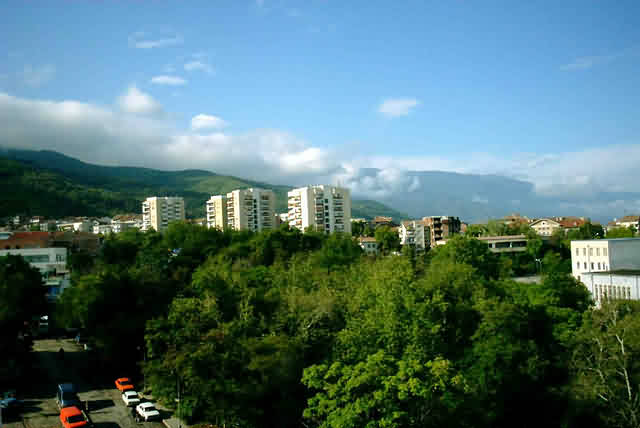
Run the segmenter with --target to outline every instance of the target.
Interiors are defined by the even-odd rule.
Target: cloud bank
[[[637,191],[637,184],[640,180],[640,144],[620,145],[582,151],[538,155],[528,154],[507,158],[485,153],[468,153],[465,158],[452,159],[430,156],[397,157],[389,156],[345,155],[346,149],[320,147],[282,130],[261,129],[240,133],[220,131],[227,124],[222,118],[204,113],[193,117],[190,129],[180,129],[171,121],[158,101],[135,86],[131,86],[116,98],[113,106],[103,106],[71,100],[57,101],[25,99],[0,92],[0,146],[28,149],[43,149],[54,150],[95,164],[140,166],[170,170],[196,168],[279,184],[301,185],[315,183],[332,183],[350,186],[355,197],[384,199],[399,192],[407,195],[424,190],[420,178],[409,171],[432,170],[505,175],[533,183],[535,192],[540,195],[588,201],[593,193],[602,192],[621,195],[614,199],[597,202],[603,209],[616,202],[640,207],[637,197],[627,196]],[[481,204],[494,204],[482,193],[468,195],[468,199]],[[596,206],[592,202],[585,202],[581,209]],[[496,171],[496,165],[501,165],[500,171]]]

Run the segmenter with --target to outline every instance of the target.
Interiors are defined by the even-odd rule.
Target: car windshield
[[[77,414],[75,415],[69,416],[67,419],[68,422],[71,423],[83,422],[84,420],[84,418],[82,414]]]
[[[128,399],[133,399],[138,398],[137,393],[135,392],[129,392],[125,394]]]
[[[156,410],[154,406],[152,405],[145,405],[144,407],[144,411],[146,412],[150,412]]]

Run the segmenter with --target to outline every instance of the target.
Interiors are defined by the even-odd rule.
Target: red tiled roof
[[[0,240],[0,249],[5,249],[9,248],[13,249],[18,248],[45,248],[50,245],[51,237],[48,232],[33,231],[35,232],[14,232],[7,240]]]

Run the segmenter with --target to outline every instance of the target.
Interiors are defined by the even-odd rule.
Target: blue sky
[[[293,184],[321,179],[347,181],[365,195],[371,183],[359,179],[358,169],[373,166],[389,171],[378,180],[392,182],[405,170],[428,169],[505,174],[537,183],[541,192],[571,191],[585,185],[624,191],[636,188],[626,179],[640,159],[640,4],[636,1],[497,2],[445,1],[351,1],[319,0],[175,1],[163,0],[61,1],[5,1],[0,19],[0,120],[0,144],[53,149],[93,162],[175,168],[197,167],[247,177]],[[624,161],[615,175],[607,171],[619,157]]]

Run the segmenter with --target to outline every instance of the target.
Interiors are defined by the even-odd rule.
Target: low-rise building
[[[430,247],[431,237],[430,228],[426,226],[424,221],[420,220],[408,220],[406,221],[402,221],[398,229],[398,233],[401,245],[408,245],[412,246],[419,251],[424,251]]]
[[[495,253],[516,252],[522,252],[526,251],[527,241],[527,237],[524,235],[508,235],[504,236],[490,236],[478,237],[477,239],[483,242],[487,243],[490,251]]]
[[[572,271],[573,276],[580,281],[585,273],[640,269],[640,238],[620,238],[615,239],[577,240],[571,241],[571,249]]]
[[[556,229],[561,229],[561,226],[559,222],[554,220],[550,218],[540,218],[542,219],[537,219],[532,222],[530,226],[538,235],[543,236],[552,236]]]
[[[619,271],[595,272],[590,272],[582,273],[581,278],[581,282],[588,288],[597,307],[600,307],[606,300],[640,300],[640,270],[621,270]]]
[[[626,228],[633,227],[636,231],[640,231],[640,215],[627,215],[619,219],[616,218],[612,221],[607,224],[607,229],[608,231],[612,229],[621,227]]]
[[[360,246],[366,254],[379,254],[379,245],[376,239],[372,237],[359,237],[358,242]]]

